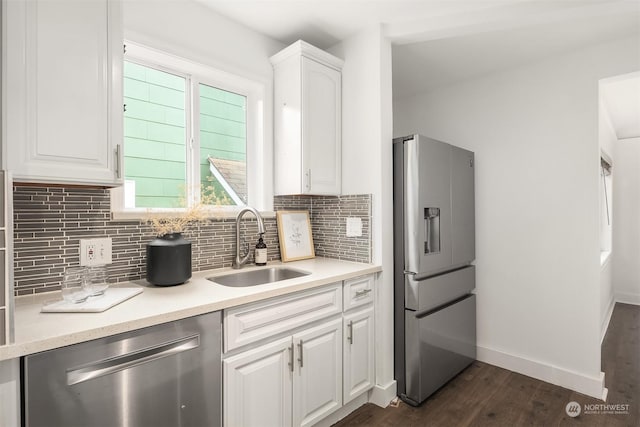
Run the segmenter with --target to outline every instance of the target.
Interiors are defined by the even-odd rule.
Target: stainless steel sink
[[[309,275],[310,273],[305,271],[284,267],[272,267],[268,268],[244,271],[224,275],[209,277],[206,279],[221,285],[233,287],[243,287],[271,283],[280,281]]]

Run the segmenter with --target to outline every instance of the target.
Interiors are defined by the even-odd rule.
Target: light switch
[[[361,218],[351,217],[346,218],[346,237],[358,237],[362,236],[362,222]]]

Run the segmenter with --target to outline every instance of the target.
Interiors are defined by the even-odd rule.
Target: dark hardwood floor
[[[639,427],[640,421],[640,307],[617,303],[602,348],[602,365],[608,390],[607,404],[629,404],[628,414],[585,413],[585,405],[606,403],[599,400],[513,372],[477,361],[456,377],[419,407],[415,408],[400,402],[397,407],[380,408],[372,404],[366,404],[335,425],[339,427],[357,427],[361,426],[396,427],[438,426],[447,427],[470,426],[554,426]],[[581,404],[582,413],[574,418],[569,417],[564,409],[571,400]]]

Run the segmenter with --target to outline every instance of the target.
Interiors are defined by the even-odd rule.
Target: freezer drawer
[[[27,356],[23,359],[24,391],[24,422],[27,427],[112,426],[196,427],[221,425],[221,313],[216,312]]]
[[[415,312],[407,310],[405,314],[406,328],[406,391],[400,395],[404,400],[413,405],[418,405],[475,360],[476,356],[476,295],[470,295],[458,301],[439,310],[416,316]]]
[[[434,309],[446,303],[454,300],[470,293],[475,287],[475,266],[468,266],[463,268],[425,279],[419,280],[414,280],[415,276],[409,275],[406,276],[405,302],[405,308],[421,313]]]

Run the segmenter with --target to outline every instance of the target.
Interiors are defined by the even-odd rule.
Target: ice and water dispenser
[[[426,207],[424,210],[424,216],[426,232],[424,247],[424,253],[429,254],[440,253],[440,209],[435,207]]]

